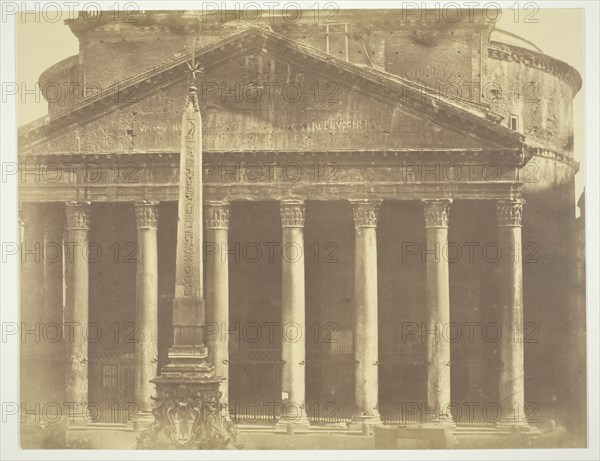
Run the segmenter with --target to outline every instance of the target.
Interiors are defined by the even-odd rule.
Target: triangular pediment
[[[522,136],[490,120],[491,115],[476,105],[446,101],[411,83],[377,70],[354,65],[299,44],[267,30],[252,27],[196,51],[196,58],[204,69],[198,87],[204,130],[204,149],[208,151],[362,150],[522,148]],[[20,152],[92,152],[179,151],[181,113],[188,85],[186,78],[188,55],[119,84],[118,89],[89,97],[53,115],[25,126],[19,132]]]

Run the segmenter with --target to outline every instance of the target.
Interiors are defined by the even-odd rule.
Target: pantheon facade
[[[29,409],[45,402],[86,402],[92,425],[126,425],[151,409],[154,386],[150,383],[166,360],[173,338],[171,314],[175,274],[181,118],[194,53],[203,136],[205,334],[211,360],[224,380],[222,399],[232,420],[242,427],[276,428],[286,404],[297,408],[296,424],[308,429],[326,426],[352,427],[352,423],[409,424],[443,420],[461,430],[499,430],[507,425],[526,430],[552,421],[575,432],[585,428],[585,310],[578,301],[575,173],[572,100],[583,84],[577,71],[524,39],[494,28],[494,21],[478,10],[448,18],[435,11],[422,17],[391,10],[334,12],[233,12],[145,11],[130,15],[84,14],[65,24],[79,40],[79,53],[50,67],[38,79],[50,113],[19,129],[21,260],[21,399]]]

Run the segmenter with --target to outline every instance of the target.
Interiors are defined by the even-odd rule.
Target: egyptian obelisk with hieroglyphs
[[[157,390],[156,404],[153,410],[155,421],[138,439],[138,447],[162,449],[183,448],[228,448],[235,438],[234,428],[221,411],[220,390],[221,378],[214,376],[214,366],[207,361],[208,350],[204,343],[204,315],[202,257],[202,123],[195,82],[196,76],[199,72],[193,52],[190,68],[191,83],[189,87],[182,118],[179,187],[175,291],[172,309],[174,342],[168,353],[169,362],[161,371],[160,376],[153,380]]]

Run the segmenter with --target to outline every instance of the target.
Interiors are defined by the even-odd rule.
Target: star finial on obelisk
[[[188,72],[188,81],[190,81],[190,84],[188,88],[188,102],[186,106],[191,102],[193,106],[195,111],[199,112],[199,106],[198,102],[197,93],[196,79],[198,75],[202,74],[204,70],[196,60],[196,50],[198,37],[200,34],[200,17],[198,17],[198,30],[196,34],[193,39],[191,58],[191,62],[187,62]]]
[[[195,86],[196,79],[199,74],[203,73],[203,69],[199,66],[201,65],[195,61],[196,47],[196,38],[194,38],[192,53],[192,57],[191,62],[188,62],[187,64],[189,71],[188,80],[192,81],[191,82],[191,86]]]

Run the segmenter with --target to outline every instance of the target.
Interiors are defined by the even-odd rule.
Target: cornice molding
[[[505,61],[521,63],[531,67],[539,69],[556,76],[567,83],[573,88],[573,96],[582,88],[582,80],[581,76],[577,70],[568,64],[553,57],[524,48],[499,42],[491,41],[488,50],[488,57],[494,59]]]
[[[390,107],[400,106],[414,115],[443,127],[461,131],[467,136],[477,132],[477,137],[494,146],[508,146],[514,148],[521,146],[524,139],[523,135],[487,119],[486,114],[478,106],[448,101],[433,93],[426,96],[418,92],[406,92],[406,86],[422,88],[415,83],[397,76],[344,61],[263,28],[250,27],[207,45],[196,52],[197,61],[202,62],[206,73],[240,56],[256,51],[269,54],[278,59],[294,63],[303,63],[324,76],[335,75],[337,79],[345,78],[349,88],[358,88],[373,98]],[[48,116],[19,128],[19,145],[24,149],[41,144],[72,129],[77,125],[102,116],[115,110],[115,93],[110,87],[106,91],[90,96]],[[137,99],[142,99],[162,89],[182,81],[187,74],[186,67],[192,53],[186,53],[176,60],[170,61],[121,82],[115,88],[124,94],[135,88]]]
[[[572,154],[567,154],[559,152],[555,150],[549,149],[542,147],[526,146],[526,151],[529,157],[537,157],[549,159],[558,162],[562,163],[570,167],[574,170],[575,174],[579,169],[580,164],[572,156]]]

